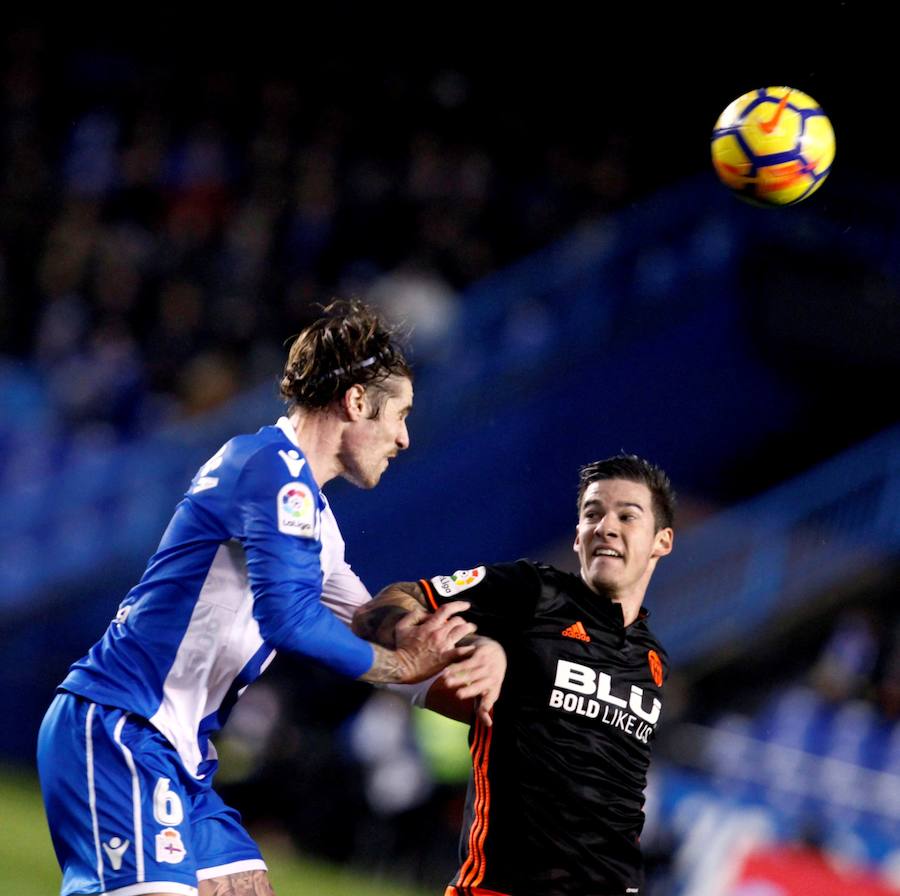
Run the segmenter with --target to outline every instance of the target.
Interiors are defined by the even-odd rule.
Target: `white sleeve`
[[[362,582],[345,561],[341,565],[324,578],[321,600],[342,622],[349,626],[355,611],[359,606],[371,600],[371,596]]]
[[[349,626],[355,611],[359,606],[371,600],[371,594],[346,561],[344,541],[330,507],[327,503],[321,515],[321,562],[323,574],[323,582],[321,600],[342,622]]]
[[[347,562],[345,558],[345,545],[334,515],[326,500],[326,506],[321,515],[321,559],[323,574],[323,583],[321,601],[343,622],[349,626],[355,611],[359,606],[371,600],[371,594]],[[377,685],[404,697],[411,705],[425,708],[425,701],[428,691],[438,675],[417,684],[393,684]]]
[[[436,675],[422,682],[411,684],[391,684],[377,685],[402,697],[408,701],[410,705],[422,708],[426,708],[425,703],[428,691],[439,676],[440,675]]]

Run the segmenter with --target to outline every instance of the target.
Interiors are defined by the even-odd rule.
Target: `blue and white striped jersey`
[[[301,452],[292,425],[284,416],[273,426],[231,439],[199,470],[173,516],[139,583],[129,592],[102,638],[72,667],[60,687],[97,703],[117,707],[147,718],[174,745],[187,769],[199,779],[215,770],[215,751],[208,737],[221,728],[241,692],[260,675],[279,649],[294,651],[355,679],[368,670],[374,657],[371,645],[353,635],[346,625],[356,607],[371,596],[344,559],[344,544],[336,521]]]

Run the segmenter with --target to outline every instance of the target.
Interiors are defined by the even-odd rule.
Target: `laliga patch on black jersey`
[[[436,576],[430,580],[436,593],[444,597],[450,597],[477,585],[484,580],[486,571],[484,565],[473,569],[457,571],[448,576]]]

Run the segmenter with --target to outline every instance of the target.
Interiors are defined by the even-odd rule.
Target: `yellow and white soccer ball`
[[[830,121],[814,99],[801,91],[783,86],[763,88],[744,94],[726,107],[715,124],[711,140],[712,162],[720,180],[738,196],[756,204],[776,206],[794,204],[806,198],[819,188],[830,172],[835,154],[835,137]]]

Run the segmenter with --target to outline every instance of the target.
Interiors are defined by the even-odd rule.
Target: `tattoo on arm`
[[[398,654],[394,651],[389,650],[377,644],[372,644],[375,656],[371,668],[358,680],[377,683],[398,683],[404,680],[405,667],[400,663]]]
[[[409,610],[405,608],[393,605],[383,605],[371,608],[363,613],[357,612],[354,617],[353,624],[354,633],[363,638],[376,644],[393,649],[397,646],[394,630],[396,624]]]
[[[267,872],[263,870],[251,870],[200,881],[198,890],[199,896],[275,896],[274,891],[269,881]]]
[[[408,612],[426,607],[425,598],[420,587],[415,582],[401,582],[386,587],[371,601],[359,607],[354,614],[352,629],[357,636],[389,648],[395,648],[394,628],[397,622]]]

